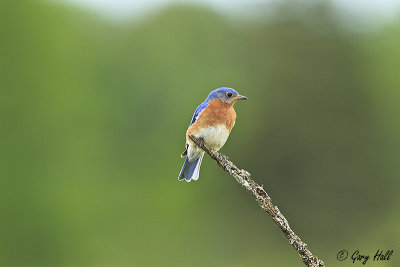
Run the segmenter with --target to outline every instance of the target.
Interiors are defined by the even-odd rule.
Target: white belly
[[[196,137],[202,137],[204,140],[206,146],[210,148],[215,150],[219,150],[225,143],[226,142],[229,135],[229,132],[225,125],[220,125],[216,126],[212,126],[205,128],[201,129],[198,133],[195,134]]]

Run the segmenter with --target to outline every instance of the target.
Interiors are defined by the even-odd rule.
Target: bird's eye
[[[233,94],[230,92],[229,91],[226,95],[229,97],[232,97]]]

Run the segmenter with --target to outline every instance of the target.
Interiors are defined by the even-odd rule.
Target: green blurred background
[[[199,181],[188,183],[176,180],[183,162],[179,155],[184,150],[185,132],[194,110],[214,88],[225,86],[233,87],[250,99],[236,105],[237,117],[236,126],[222,151],[240,167],[248,170],[267,191],[289,221],[293,229],[328,266],[354,266],[350,260],[339,262],[335,256],[342,249],[374,255],[377,250],[395,250],[392,258],[385,263],[367,262],[372,266],[400,266],[399,196],[400,106],[400,14],[374,27],[359,25],[329,2],[289,1],[258,6],[249,13],[220,13],[206,4],[170,4],[129,19],[115,20],[78,6],[52,1],[24,1],[0,2],[0,83],[1,87],[0,180],[0,266],[303,266],[297,254],[281,232],[250,195],[208,157],[204,159]]]

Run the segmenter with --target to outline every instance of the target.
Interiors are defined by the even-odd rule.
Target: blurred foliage
[[[235,129],[223,150],[235,163],[251,172],[256,180],[264,185],[295,231],[328,266],[344,266],[352,261],[338,262],[335,255],[342,249],[363,251],[374,255],[377,249],[399,251],[399,174],[398,163],[400,147],[399,104],[400,25],[398,21],[372,32],[355,33],[338,24],[329,5],[306,6],[284,2],[265,18],[245,19],[227,19],[206,7],[178,5],[169,7],[136,22],[112,23],[72,7],[45,2],[24,0],[0,2],[0,47],[1,123],[0,146],[0,266],[263,266],[301,266],[299,259],[280,231],[260,209],[252,198],[208,158],[204,159],[199,182],[178,183],[177,178],[183,160],[178,156],[184,149],[185,131],[195,109],[213,89],[222,86],[233,87],[251,100],[235,105],[238,116]],[[395,256],[390,261],[379,266],[399,266],[400,258]]]

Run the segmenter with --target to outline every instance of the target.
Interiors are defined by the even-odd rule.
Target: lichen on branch
[[[282,231],[287,238],[289,242],[296,250],[306,266],[315,267],[321,267],[325,266],[323,261],[313,255],[306,245],[293,231],[290,227],[288,222],[279,210],[277,206],[274,206],[271,199],[263,187],[256,183],[251,177],[250,173],[245,170],[239,168],[229,160],[227,156],[206,147],[203,140],[194,136],[188,136],[195,144],[201,148],[216,161],[219,166],[236,179],[236,181],[249,191],[255,198],[260,206],[271,218]]]

